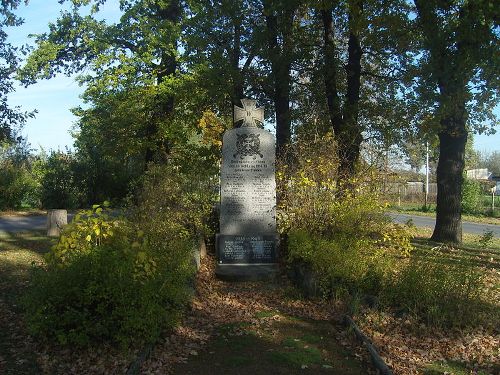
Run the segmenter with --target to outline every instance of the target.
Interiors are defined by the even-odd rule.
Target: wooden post
[[[47,217],[47,236],[52,237],[58,237],[63,226],[67,224],[67,210],[61,209],[54,209],[48,210]]]
[[[492,195],[492,216],[494,216],[495,204],[495,195],[497,187],[495,186],[491,189]]]

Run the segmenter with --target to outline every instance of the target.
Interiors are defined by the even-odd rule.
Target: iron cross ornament
[[[234,105],[234,124],[241,120],[243,120],[241,127],[259,127],[258,123],[264,124],[264,108],[256,108],[256,100],[248,99],[241,99],[241,101],[243,108]]]

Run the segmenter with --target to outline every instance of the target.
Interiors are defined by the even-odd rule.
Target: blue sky
[[[79,97],[85,89],[79,86],[73,78],[60,75],[48,80],[44,80],[25,88],[18,85],[15,92],[9,95],[9,102],[12,106],[17,105],[21,106],[23,110],[30,111],[36,109],[38,112],[35,118],[29,120],[21,133],[26,136],[34,149],[57,150],[63,150],[67,147],[72,148],[73,142],[70,131],[76,119],[69,110],[80,105],[82,101]],[[16,13],[25,20],[24,25],[7,29],[9,40],[13,45],[33,44],[33,38],[28,38],[29,34],[36,34],[48,31],[48,24],[56,20],[63,7],[55,0],[31,0],[27,6],[21,5]],[[112,17],[118,15],[118,0],[111,0],[102,9],[103,17]]]
[[[41,81],[27,88],[18,87],[16,91],[9,96],[9,104],[14,105],[19,105],[25,110],[37,109],[38,113],[34,119],[29,119],[23,131],[34,149],[55,150],[59,149],[63,150],[67,147],[72,147],[73,141],[70,132],[72,126],[76,119],[70,112],[70,108],[83,104],[79,97],[84,90],[72,78],[61,75],[52,79]],[[27,36],[31,34],[42,33],[48,30],[48,23],[56,20],[62,6],[55,0],[31,0],[28,6],[21,5],[17,11],[18,15],[24,18],[25,22],[22,26],[8,29],[9,41],[15,45],[29,44],[34,41]],[[490,136],[474,135],[474,146],[476,150],[491,152],[500,149],[500,129],[497,125],[497,134]],[[102,10],[103,17],[110,19],[117,17],[118,13],[118,0],[109,0]]]

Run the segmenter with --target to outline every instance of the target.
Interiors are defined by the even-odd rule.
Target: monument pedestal
[[[253,281],[274,279],[278,276],[279,268],[277,261],[278,257],[279,239],[279,235],[232,235],[216,234],[216,240],[217,262],[215,271],[217,276],[222,279],[230,281]]]
[[[221,265],[217,264],[215,272],[217,277],[223,280],[230,281],[257,281],[274,280],[278,277],[279,271],[278,264],[243,265],[225,264]]]

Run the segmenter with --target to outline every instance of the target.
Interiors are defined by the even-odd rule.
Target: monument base
[[[216,275],[220,278],[225,280],[240,281],[253,281],[274,279],[278,274],[279,269],[277,260],[278,258],[278,250],[279,236],[269,234],[259,235],[230,235],[216,234],[216,241],[217,260],[216,271]]]
[[[230,281],[254,281],[273,280],[277,278],[279,273],[279,268],[278,264],[244,264],[240,265],[234,264],[217,264],[215,271],[217,277],[223,280]]]

